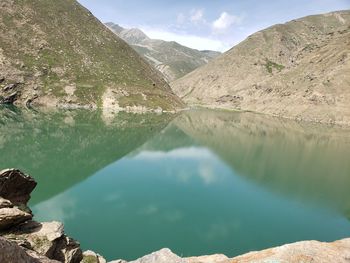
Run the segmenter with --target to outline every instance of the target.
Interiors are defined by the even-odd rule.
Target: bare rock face
[[[33,178],[25,174],[18,170],[14,169],[9,169],[0,171],[0,196],[11,201],[15,205],[26,205],[30,198],[30,193],[33,191],[37,184]]]
[[[1,237],[0,238],[0,262],[9,263],[58,263],[58,262],[38,255],[34,253],[30,254],[26,253],[26,251],[15,243],[7,240]]]
[[[333,262],[342,263],[346,263],[350,262],[350,239],[346,239],[330,243],[326,243],[315,241],[307,241],[299,242],[265,250],[258,252],[253,252],[234,258],[231,260],[225,261],[225,263],[246,263],[253,262],[257,263],[272,262],[286,262],[291,263],[308,262],[329,263]]]

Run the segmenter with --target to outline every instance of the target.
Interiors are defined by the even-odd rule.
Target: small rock
[[[0,83],[3,83],[5,81],[5,77],[1,76],[0,79]]]
[[[61,262],[68,263],[79,263],[82,261],[83,257],[82,251],[78,242],[71,238],[69,237],[65,236],[62,238],[60,238],[55,251],[53,258]]]
[[[13,204],[8,200],[1,197],[0,198],[0,209],[3,208],[12,208],[13,206]]]
[[[9,95],[10,96],[1,97],[0,100],[0,104],[12,104],[16,101],[18,96],[18,92],[15,92]]]
[[[0,196],[11,201],[15,205],[19,205],[23,204],[26,205],[30,198],[30,194],[36,186],[37,184],[33,178],[25,174],[18,170],[12,169],[8,169],[6,170],[0,171]]]
[[[7,85],[3,88],[4,93],[5,92],[7,92],[16,88],[18,84],[9,84]]]
[[[83,253],[83,258],[82,263],[107,263],[107,262],[103,257],[96,253],[92,251],[88,250]]]
[[[163,248],[165,249],[162,249],[149,255],[147,255],[141,258],[134,261],[128,262],[131,263],[182,263],[185,261],[184,260],[175,254],[169,249],[167,248]]]

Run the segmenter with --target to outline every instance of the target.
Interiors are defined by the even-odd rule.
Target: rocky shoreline
[[[0,262],[13,263],[55,263],[59,262],[70,263],[107,263],[107,261],[100,255],[92,251],[82,251],[79,243],[65,234],[63,224],[59,222],[48,222],[40,223],[32,220],[33,216],[32,212],[27,205],[31,193],[37,184],[33,178],[16,169],[7,169],[0,172]],[[259,262],[350,262],[350,238],[330,243],[324,243],[316,241],[307,241],[299,242],[265,250],[258,252],[251,252],[247,254],[230,259],[224,255],[218,254],[217,255],[183,258],[179,257],[170,250],[165,248],[136,260],[128,263],[234,263]],[[109,263],[127,263],[127,261],[119,259]]]

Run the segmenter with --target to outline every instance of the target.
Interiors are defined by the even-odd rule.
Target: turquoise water
[[[1,112],[0,131],[0,168],[15,167],[22,169],[35,177],[39,184],[32,196],[31,206],[38,221],[58,220],[64,222],[67,233],[80,241],[83,249],[92,249],[110,259],[134,259],[167,246],[179,255],[188,256],[217,253],[223,253],[230,256],[301,240],[315,240],[329,241],[350,236],[350,134],[348,130],[319,125],[303,124],[246,113],[234,113],[215,111],[189,111],[177,116],[169,115],[145,115],[119,114],[113,117],[102,115],[98,112],[80,111],[50,112],[43,113],[4,108]]]

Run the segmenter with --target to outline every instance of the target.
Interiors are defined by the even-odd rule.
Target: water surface
[[[301,240],[317,239],[323,241],[330,241],[350,236],[350,134],[348,130],[318,125],[304,124],[245,113],[235,113],[215,111],[189,111],[178,116],[118,114],[113,117],[104,117],[99,112],[81,111],[46,112],[20,111],[16,109],[1,109],[0,114],[0,168],[15,167],[22,169],[35,177],[39,184],[32,197],[31,205],[38,221],[58,220],[64,222],[67,233],[80,241],[83,249],[92,249],[111,259],[119,258],[134,259],[164,247],[169,247],[177,254],[185,256],[220,253],[230,256]]]

